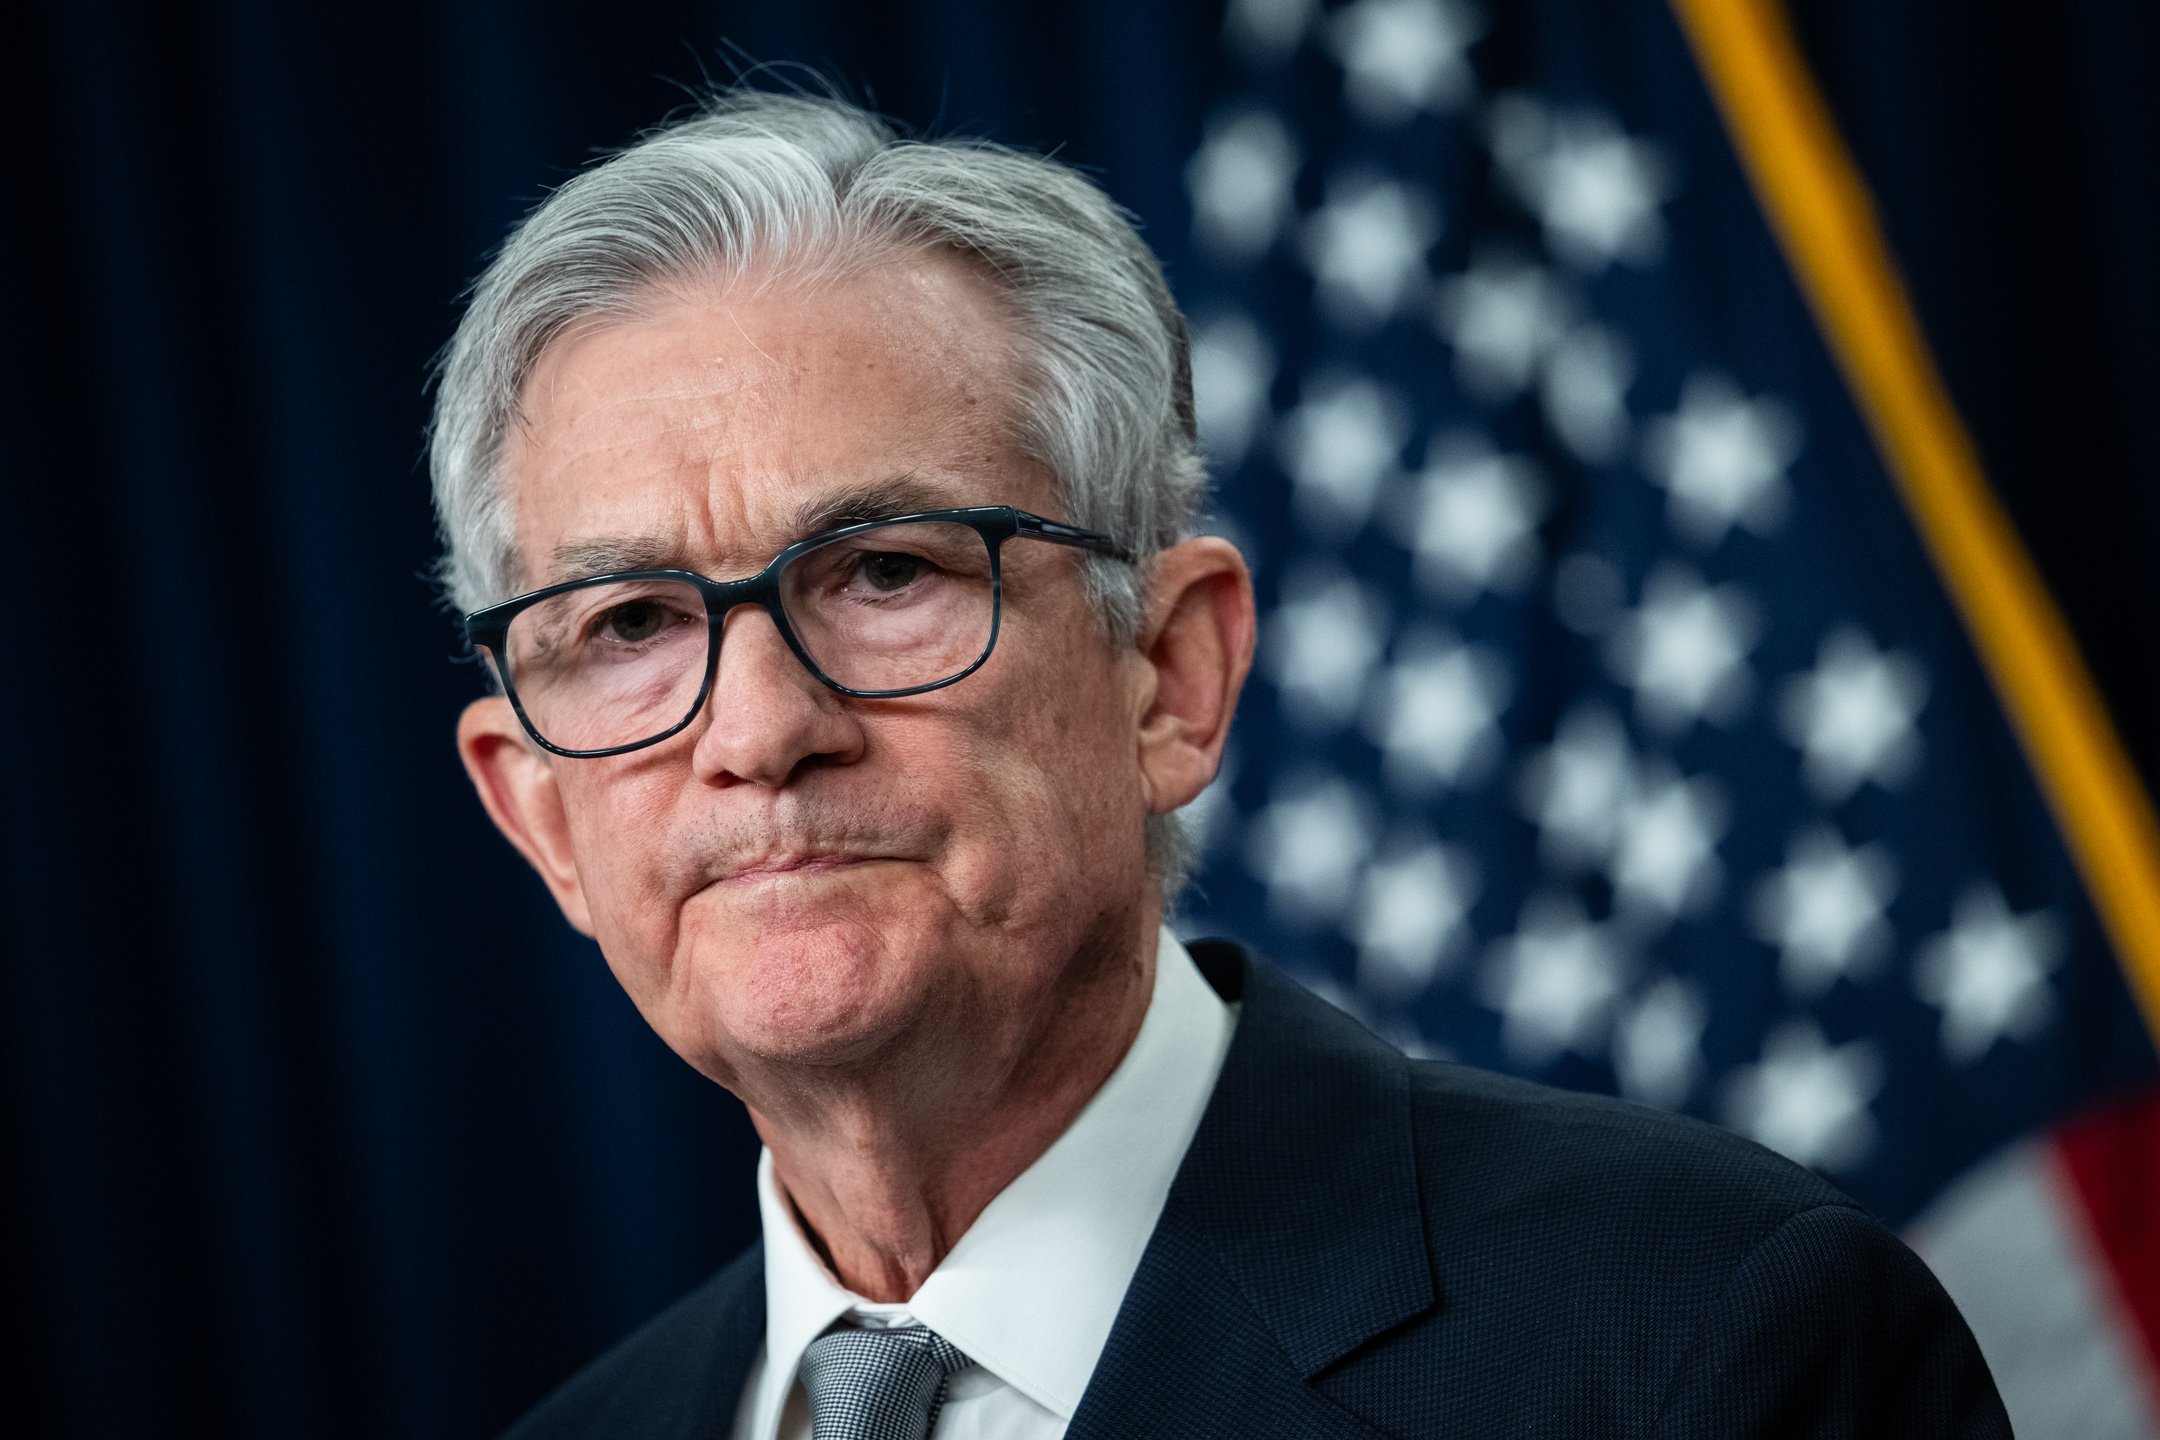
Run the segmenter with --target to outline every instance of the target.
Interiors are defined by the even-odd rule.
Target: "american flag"
[[[1910,1236],[1961,1298],[2025,1436],[2160,1434],[2160,1114],[2153,1033],[2005,707],[1771,224],[1679,6],[1414,0],[1232,0],[1223,33],[1222,83],[1186,172],[1194,234],[1173,279],[1194,320],[1197,405],[1218,478],[1218,523],[1256,562],[1262,619],[1260,660],[1222,777],[1194,810],[1204,861],[1180,928],[1252,938],[1406,1048],[1693,1113],[1740,1131],[1827,1175]]]

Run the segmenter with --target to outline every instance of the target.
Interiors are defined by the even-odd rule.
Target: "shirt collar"
[[[1167,926],[1160,931],[1153,993],[1140,1029],[1125,1057],[1061,1136],[990,1203],[904,1307],[873,1305],[840,1285],[809,1246],[775,1177],[769,1151],[759,1159],[758,1186],[765,1252],[767,1332],[753,1435],[772,1437],[804,1349],[844,1314],[891,1324],[901,1311],[950,1340],[978,1364],[1065,1421],[1075,1412],[1207,1102],[1229,1043],[1233,1019]]]

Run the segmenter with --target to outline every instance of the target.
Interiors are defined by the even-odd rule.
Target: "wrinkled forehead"
[[[638,314],[576,326],[545,350],[521,393],[521,414],[505,446],[503,474],[524,588],[585,572],[603,559],[677,565],[717,574],[748,573],[793,539],[835,523],[950,505],[1013,504],[1036,510],[1054,504],[1047,471],[1024,457],[1018,441],[1021,387],[1014,332],[1000,296],[969,263],[945,254],[921,254],[830,276],[691,282],[656,288]]]

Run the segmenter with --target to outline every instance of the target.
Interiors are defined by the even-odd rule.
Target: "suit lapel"
[[[583,1434],[714,1439],[732,1434],[735,1413],[749,1371],[765,1340],[764,1246],[758,1242],[678,1304],[686,1313],[682,1322],[670,1326],[665,1339],[640,1353],[640,1373],[625,1377],[613,1389],[611,1400]]]
[[[1204,941],[1189,948],[1213,986],[1242,1009],[1223,1071],[1069,1433],[1073,1440],[1126,1434],[1371,1436],[1376,1433],[1306,1383],[1344,1354],[1436,1304],[1419,1200],[1406,1074],[1400,1056],[1333,1008],[1233,947]]]
[[[681,1434],[701,1440],[732,1433],[735,1415],[752,1365],[762,1350],[765,1330],[766,1302],[762,1241],[731,1267],[732,1281],[715,1296],[712,1346],[707,1372],[709,1379],[699,1404],[686,1407]]]
[[[1126,1440],[1133,1436],[1175,1436],[1182,1440],[1237,1436],[1237,1440],[1378,1440],[1379,1433],[1330,1402],[1306,1382],[1230,1278],[1212,1248],[1199,1238],[1200,1227],[1166,1209],[1090,1384],[1067,1431],[1065,1440]]]

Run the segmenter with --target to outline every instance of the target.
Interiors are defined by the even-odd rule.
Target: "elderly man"
[[[982,144],[900,142],[880,121],[838,102],[736,92],[572,180],[529,217],[484,274],[444,363],[432,450],[448,582],[499,688],[463,714],[458,745],[483,802],[671,1048],[746,1104],[761,1136],[762,1243],[567,1384],[518,1427],[518,1436],[1166,1436],[2007,1434],[1986,1370],[1949,1303],[1911,1254],[1835,1191],[1753,1146],[1687,1121],[1402,1057],[1234,946],[1181,946],[1161,921],[1186,859],[1175,816],[1213,777],[1254,643],[1252,590],[1237,551],[1191,530],[1201,494],[1183,324],[1152,256],[1100,192],[1059,165]]]

